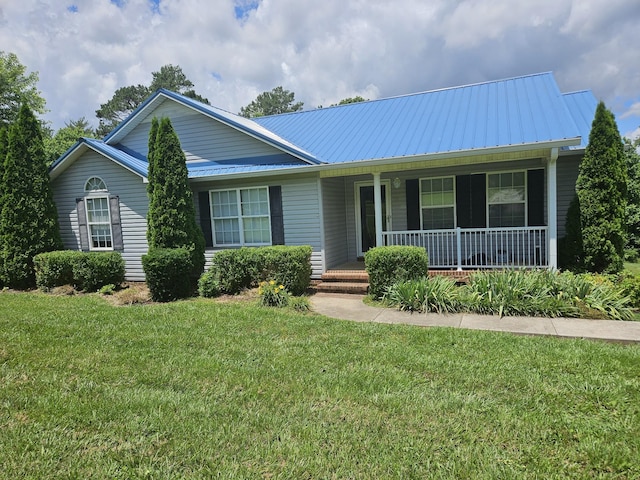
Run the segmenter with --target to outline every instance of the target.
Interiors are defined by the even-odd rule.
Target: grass
[[[635,275],[640,275],[640,263],[632,263],[626,262],[624,265],[624,269]]]
[[[60,297],[36,293],[0,292],[0,478],[481,478],[639,478],[640,470],[640,347],[575,340],[515,336],[501,333],[353,323],[246,303],[192,300],[160,305],[111,306],[98,295]]]

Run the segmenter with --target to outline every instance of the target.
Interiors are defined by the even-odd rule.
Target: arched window
[[[87,180],[84,187],[85,192],[104,192],[108,191],[107,187],[105,183],[101,178],[97,177],[92,177]]]

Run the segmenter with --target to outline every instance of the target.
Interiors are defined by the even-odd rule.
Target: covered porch
[[[528,152],[518,156],[484,158],[485,162],[465,165],[442,165],[437,168],[408,170],[359,172],[355,175],[345,175],[323,178],[323,213],[325,221],[325,272],[345,264],[351,265],[369,249],[376,246],[407,245],[422,247],[428,252],[430,270],[461,272],[483,269],[518,268],[557,268],[558,208],[556,162],[559,150]]]

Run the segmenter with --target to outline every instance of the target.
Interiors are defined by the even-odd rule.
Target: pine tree
[[[189,187],[185,153],[181,148],[179,140],[168,118],[162,118],[158,123],[151,152],[149,182],[150,201],[148,215],[148,238],[149,248],[172,248],[187,247],[193,251],[194,277],[199,277],[204,267],[204,237],[196,221],[193,194]]]
[[[21,289],[35,287],[35,276],[32,258],[37,254],[62,248],[57,212],[50,185],[40,124],[28,106],[22,105],[16,121],[11,127],[8,134],[7,152],[4,165],[3,180],[2,209],[0,213],[0,243],[2,247],[0,254],[1,269],[4,282],[7,286]]]
[[[625,215],[627,175],[622,141],[613,115],[601,101],[597,107],[584,157],[581,163],[576,187],[576,191],[579,198],[584,258],[584,266],[588,271],[600,273],[612,273],[619,272],[623,266],[625,239]]]
[[[148,181],[147,186],[147,193],[150,200],[153,198],[153,190],[156,184],[154,173],[156,169],[156,163],[155,154],[157,133],[159,125],[157,117],[153,117],[149,133],[147,158],[148,164],[148,172],[147,177]],[[147,229],[147,240],[151,246],[151,235],[154,231],[153,218],[149,215],[147,219],[148,228]]]

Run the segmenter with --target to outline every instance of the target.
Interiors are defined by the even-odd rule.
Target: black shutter
[[[112,245],[114,250],[119,251],[124,250],[122,229],[121,224],[120,210],[119,203],[119,196],[110,196],[109,201],[111,218],[112,240]]]
[[[209,191],[201,191],[198,193],[199,211],[199,216],[200,224],[205,240],[205,247],[213,247],[213,237],[210,206],[209,195]]]
[[[272,245],[285,245],[282,200],[281,186],[270,186],[269,191],[270,210],[271,218]]]
[[[527,170],[527,186],[528,220],[528,226],[544,226],[544,169]]]
[[[407,226],[407,230],[420,230],[420,216],[419,179],[408,179],[406,182],[406,204]]]
[[[78,224],[79,228],[80,246],[82,251],[89,251],[89,241],[87,219],[86,212],[85,203],[83,198],[77,198],[76,201]]]
[[[472,175],[458,175],[456,178],[456,202],[457,226],[461,228],[484,228],[486,225],[486,174],[474,174]]]

